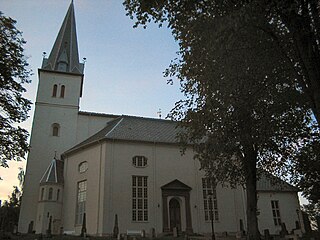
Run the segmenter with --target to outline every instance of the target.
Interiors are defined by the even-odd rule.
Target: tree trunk
[[[246,207],[247,223],[247,232],[248,230],[247,239],[250,240],[260,240],[260,235],[258,227],[257,214],[257,194],[256,190],[257,174],[256,164],[257,158],[257,154],[253,147],[252,146],[245,148],[245,157],[244,162],[245,160],[246,180],[246,193],[247,203]]]

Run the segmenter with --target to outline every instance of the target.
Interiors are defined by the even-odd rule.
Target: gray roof
[[[70,5],[61,27],[51,52],[48,59],[44,58],[42,66],[43,69],[56,71],[58,68],[58,63],[62,62],[67,64],[67,68],[66,72],[73,73],[83,74],[84,64],[79,63],[79,59],[77,39],[75,18],[74,11],[73,0]]]
[[[299,190],[298,188],[291,185],[277,177],[273,176],[273,175],[266,172],[262,172],[264,173],[261,173],[260,178],[257,182],[257,191],[264,191],[268,192],[273,191],[279,191],[294,192],[298,192]]]
[[[100,131],[74,147],[66,152],[64,153],[67,154],[75,150],[91,144],[98,141],[105,139],[121,140],[132,141],[139,141],[157,143],[170,143],[168,144],[178,143],[177,135],[179,131],[177,127],[177,122],[166,120],[149,118],[129,116],[121,116],[107,123],[107,126]]]
[[[63,161],[55,159],[53,159],[42,177],[40,181],[40,184],[50,183],[59,184],[63,184],[63,168],[64,164]]]

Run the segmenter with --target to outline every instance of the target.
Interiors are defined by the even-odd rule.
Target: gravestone
[[[173,230],[173,237],[176,237],[174,238],[178,237],[178,232],[177,227],[174,227]]]
[[[280,237],[286,237],[284,236],[288,235],[288,231],[287,231],[285,223],[281,223],[281,226]]]
[[[271,240],[269,229],[265,229],[264,232],[264,236],[265,238],[263,239],[267,240]]]
[[[34,223],[35,222],[31,221],[28,226],[28,232],[29,234],[33,233],[33,227]]]
[[[152,239],[156,237],[155,230],[155,228],[151,228],[150,231],[150,236]]]

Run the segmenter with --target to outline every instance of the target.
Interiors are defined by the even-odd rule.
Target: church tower
[[[30,144],[31,148],[30,152],[28,156],[26,172],[19,223],[19,232],[25,233],[33,231],[37,229],[37,220],[39,220],[39,216],[37,216],[37,206],[39,198],[42,194],[45,196],[50,194],[45,192],[47,187],[40,188],[43,193],[39,193],[39,186],[40,182],[52,160],[55,156],[59,159],[61,154],[72,146],[76,144],[76,137],[79,107],[79,102],[82,92],[84,64],[79,62],[76,27],[73,2],[71,2],[68,10],[50,54],[48,58],[43,58],[42,66],[38,71],[39,82],[38,86]],[[64,183],[59,182],[60,185]]]

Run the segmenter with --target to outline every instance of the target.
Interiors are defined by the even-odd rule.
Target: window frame
[[[134,155],[136,156],[132,157],[132,165],[137,168],[144,168],[148,166],[148,158],[142,155]]]
[[[65,89],[66,89],[65,85],[61,85],[60,90],[60,98],[64,98],[65,96]]]
[[[216,188],[214,188],[214,184],[213,184],[211,179],[209,178],[202,178],[202,183],[203,203],[203,207],[205,220],[206,222],[210,222],[212,217],[214,222],[218,222],[219,220],[219,211],[217,197]],[[212,210],[212,215],[214,216],[211,216],[211,208]],[[208,196],[212,196],[213,197],[208,197]]]
[[[78,182],[77,181],[77,185],[76,204],[75,221],[75,225],[82,225],[83,217],[83,216],[86,212],[86,208],[87,192],[87,181],[86,179]]]
[[[48,200],[53,200],[53,189],[54,188],[50,187],[48,193]]]
[[[52,93],[52,97],[55,98],[57,97],[58,85],[56,84],[53,85]]]
[[[272,212],[273,222],[275,226],[281,226],[282,220],[281,222],[281,217],[279,204],[279,200],[271,200],[271,206]]]
[[[54,137],[59,137],[60,135],[60,124],[56,123],[53,123],[51,126],[51,135]]]
[[[79,173],[83,173],[87,171],[88,169],[88,162],[86,161],[82,161],[84,162],[80,162],[78,166],[78,171]]]
[[[131,195],[132,199],[132,207],[131,205],[132,210],[131,221],[134,222],[147,222],[149,221],[148,198],[148,176],[141,176],[133,175],[132,178],[132,191]]]

